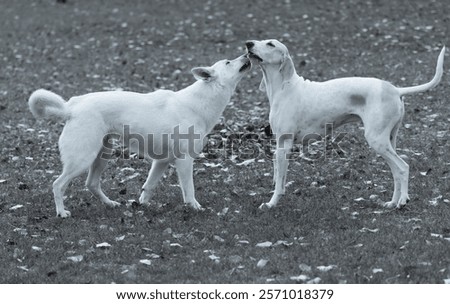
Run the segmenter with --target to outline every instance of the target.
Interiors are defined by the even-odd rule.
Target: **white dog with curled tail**
[[[396,137],[404,115],[404,104],[401,98],[404,95],[427,91],[433,88],[440,82],[443,71],[443,66],[445,47],[443,47],[438,58],[434,78],[428,83],[412,87],[398,88],[386,81],[373,78],[349,77],[320,82],[308,81],[297,75],[295,68],[286,46],[277,40],[272,39],[260,41],[251,40],[246,42],[248,53],[253,62],[261,67],[263,77],[261,82],[260,89],[266,92],[270,103],[269,121],[277,141],[276,155],[274,163],[274,171],[275,191],[270,201],[259,208],[270,208],[276,206],[280,198],[285,192],[285,181],[288,165],[288,155],[295,141],[301,142],[311,134],[324,134],[327,126],[338,127],[349,122],[362,121],[364,125],[365,137],[369,145],[384,158],[390,167],[394,180],[394,191],[391,201],[384,203],[386,207],[402,207],[409,200],[408,189],[409,166],[396,153]]]
[[[197,80],[195,83],[179,91],[161,90],[146,94],[120,91],[98,92],[75,97],[66,102],[57,94],[41,89],[34,92],[29,99],[30,110],[36,118],[55,118],[66,123],[59,140],[60,155],[63,165],[63,171],[53,184],[53,190],[57,216],[64,217],[70,216],[70,212],[65,209],[63,202],[64,193],[71,180],[88,170],[86,185],[93,194],[105,204],[113,207],[121,204],[109,199],[103,192],[100,186],[100,177],[112,153],[111,137],[120,137],[123,144],[128,146],[131,151],[153,160],[151,169],[138,202],[145,205],[149,202],[152,191],[170,163],[174,163],[178,174],[184,202],[195,209],[202,209],[194,196],[193,173],[193,159],[202,151],[205,137],[213,128],[229,101],[238,83],[251,67],[250,61],[245,55],[233,60],[222,60],[209,67],[193,68],[192,72]]]

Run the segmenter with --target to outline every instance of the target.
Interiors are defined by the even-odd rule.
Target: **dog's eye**
[[[275,47],[275,46],[272,42],[268,42],[267,45],[271,47]]]
[[[230,64],[230,61],[228,61],[227,60],[226,65]]]

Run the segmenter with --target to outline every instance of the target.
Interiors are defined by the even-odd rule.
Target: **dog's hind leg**
[[[72,214],[64,208],[63,200],[64,194],[69,184],[74,178],[78,176],[84,172],[88,169],[90,164],[94,161],[96,155],[89,153],[83,153],[82,148],[75,151],[71,151],[71,158],[64,157],[64,150],[60,146],[63,163],[63,171],[61,175],[57,178],[53,184],[53,190],[56,208],[57,215],[63,218],[68,217]]]
[[[98,154],[96,158],[90,167],[88,176],[86,181],[86,185],[93,195],[97,197],[100,201],[111,207],[120,206],[120,203],[110,200],[104,193],[101,188],[100,180],[102,173],[106,167],[108,160],[112,157],[113,150],[104,144],[102,148]],[[107,138],[104,139],[107,140]]]
[[[189,204],[192,208],[198,210],[203,208],[201,206],[195,198],[193,178],[193,159],[185,154],[183,159],[181,158],[176,160],[175,164],[179,179],[180,184],[182,191],[184,202],[185,204]]]
[[[392,132],[385,128],[385,132],[379,133],[371,132],[367,132],[368,128],[366,126],[366,132],[365,136],[369,145],[385,159],[389,166],[392,172],[394,180],[394,193],[390,202],[385,203],[385,207],[390,208],[395,207],[399,208],[406,204],[409,199],[408,190],[409,166],[401,159],[395,151],[391,143],[390,137]]]
[[[147,179],[142,188],[142,192],[139,199],[140,204],[148,204],[152,194],[152,191],[158,183],[170,163],[168,160],[153,160],[151,168]]]
[[[398,132],[401,125],[401,121],[399,121],[394,127],[391,132],[390,137],[390,141],[394,151],[396,150],[396,145]]]
[[[79,122],[73,120],[73,121],[67,123],[63,131],[59,140],[59,146],[61,158],[63,165],[63,173],[57,178],[53,184],[53,189],[57,215],[64,218],[71,215],[69,211],[65,210],[63,202],[64,194],[70,182],[76,177],[88,170],[88,169],[95,160],[102,145],[101,135],[98,128],[94,130],[87,124],[81,127]]]
[[[64,218],[68,217],[71,215],[70,211],[67,211],[64,206],[63,201],[64,194],[68,186],[72,179],[84,172],[88,168],[75,168],[76,170],[74,171],[65,166],[62,174],[57,178],[53,184],[53,190],[57,216]]]

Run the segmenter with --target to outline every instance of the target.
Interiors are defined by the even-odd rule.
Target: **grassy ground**
[[[204,212],[193,212],[183,207],[175,173],[170,169],[156,191],[154,206],[141,208],[135,204],[150,165],[136,159],[112,161],[105,173],[103,187],[111,198],[124,203],[120,209],[109,209],[98,202],[84,188],[84,177],[75,180],[67,192],[66,205],[72,212],[72,219],[56,219],[51,184],[61,169],[57,147],[61,124],[37,121],[31,116],[26,101],[33,90],[43,87],[68,97],[94,91],[120,88],[142,92],[163,88],[179,89],[194,81],[188,70],[195,66],[208,65],[219,59],[236,57],[244,52],[243,43],[248,39],[278,38],[288,46],[299,73],[306,78],[317,81],[353,75],[378,77],[405,86],[426,82],[432,77],[439,49],[448,42],[449,7],[447,1],[256,1],[239,4],[235,1],[147,1],[87,1],[69,0],[64,4],[52,0],[30,1],[2,1],[0,5],[0,130],[1,134],[0,179],[0,283],[286,283],[309,282],[334,283],[442,283],[450,278],[450,183],[448,77],[432,92],[406,97],[406,117],[399,135],[398,150],[410,165],[410,204],[402,210],[384,210],[379,203],[390,199],[393,184],[388,167],[365,143],[360,125],[342,128],[349,133],[341,145],[346,152],[343,158],[337,156],[310,160],[297,157],[291,162],[287,190],[280,207],[267,212],[259,212],[257,207],[271,197],[272,166],[269,142],[263,131],[268,122],[268,103],[265,95],[257,90],[261,75],[256,68],[242,81],[213,134],[215,139],[251,132],[259,136],[257,140],[243,140],[244,148],[269,151],[251,156],[235,149],[232,155],[229,141],[224,149],[206,155],[195,162],[195,182],[198,200],[208,209]]]

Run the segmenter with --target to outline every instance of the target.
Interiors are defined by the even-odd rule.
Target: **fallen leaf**
[[[422,171],[424,172],[420,172],[420,173],[422,176],[426,176],[427,175],[429,171]]]
[[[445,136],[447,132],[448,131],[437,131],[437,136],[438,138],[442,138],[445,137]]]
[[[135,173],[131,175],[126,177],[120,181],[120,183],[124,183],[141,175],[139,174],[141,173]]]
[[[294,185],[294,181],[290,181],[286,183],[285,186],[286,187],[288,187],[292,185],[293,183]]]
[[[352,218],[353,217],[357,217],[355,216],[359,215],[359,212],[355,212],[357,211],[351,213]]]
[[[106,242],[102,242],[104,243],[97,244],[96,247],[99,248],[108,248],[112,246],[112,245]]]
[[[152,259],[157,259],[161,258],[161,256],[157,254],[153,253],[149,254],[147,254],[148,257]]]
[[[255,159],[249,159],[247,160],[246,160],[240,163],[236,164],[238,166],[248,166],[250,164],[255,162]]]
[[[131,218],[132,216],[133,218],[133,213],[127,210],[128,211],[124,211],[123,214],[126,216]]]
[[[320,271],[325,272],[327,272],[337,267],[337,265],[330,265],[326,266],[319,266],[315,267]]]
[[[267,248],[272,246],[272,242],[268,241],[267,241],[265,242],[264,242],[256,244],[256,247],[263,248]]]
[[[221,237],[217,235],[214,235],[214,240],[218,241],[222,243],[226,241]]]
[[[267,264],[269,261],[265,259],[260,259],[257,264],[256,266],[259,268],[264,268]]]
[[[216,261],[214,260],[218,260],[221,258],[213,254],[212,254],[208,256],[211,260]]]
[[[438,204],[438,200],[442,199],[442,197],[444,196],[440,195],[436,197],[431,200],[429,200],[429,202],[432,206],[436,206]]]
[[[30,270],[25,266],[18,266],[16,267],[27,272]]]
[[[302,275],[304,274],[297,276],[292,276],[291,275],[290,280],[299,281],[303,281],[303,282],[309,279],[310,278],[306,275]]]
[[[13,229],[14,232],[18,232],[19,234],[24,236],[28,235],[28,233],[26,229],[24,228],[17,228]]]
[[[151,260],[147,259],[141,259],[139,262],[142,264],[150,266],[148,265],[151,265]]]
[[[124,167],[126,168],[121,168],[120,171],[123,172],[127,172],[134,173],[135,171],[135,169],[130,167]]]
[[[121,235],[123,236],[116,237],[115,240],[118,241],[123,241],[125,239],[125,235]]]
[[[319,277],[317,277],[309,281],[307,281],[307,284],[319,284],[321,282],[321,278]]]
[[[432,237],[443,238],[443,235],[442,234],[430,233],[430,234]]]
[[[75,256],[71,256],[66,258],[71,261],[76,263],[80,262],[85,258],[81,255],[77,255]]]
[[[272,245],[275,247],[282,245],[286,247],[288,247],[294,244],[292,242],[288,242],[283,240],[278,240],[277,242]]]
[[[297,267],[299,267],[299,269],[305,272],[311,272],[312,268],[311,266],[305,264],[301,264]]]
[[[368,229],[370,228],[363,227],[363,228],[358,231],[361,232],[368,232],[375,233],[379,231],[379,230],[378,228],[372,229]]]
[[[218,213],[216,214],[219,216],[223,216],[227,214],[229,210],[230,209],[226,207],[224,208]]]
[[[22,208],[24,208],[22,207],[24,206],[19,204],[14,206],[10,208],[8,209],[10,210],[16,210]]]
[[[373,270],[372,268],[372,273],[375,273],[373,274],[383,272],[383,269],[379,268],[374,268]]]
[[[421,222],[422,220],[418,218],[411,218],[407,220],[406,223],[413,222]]]

